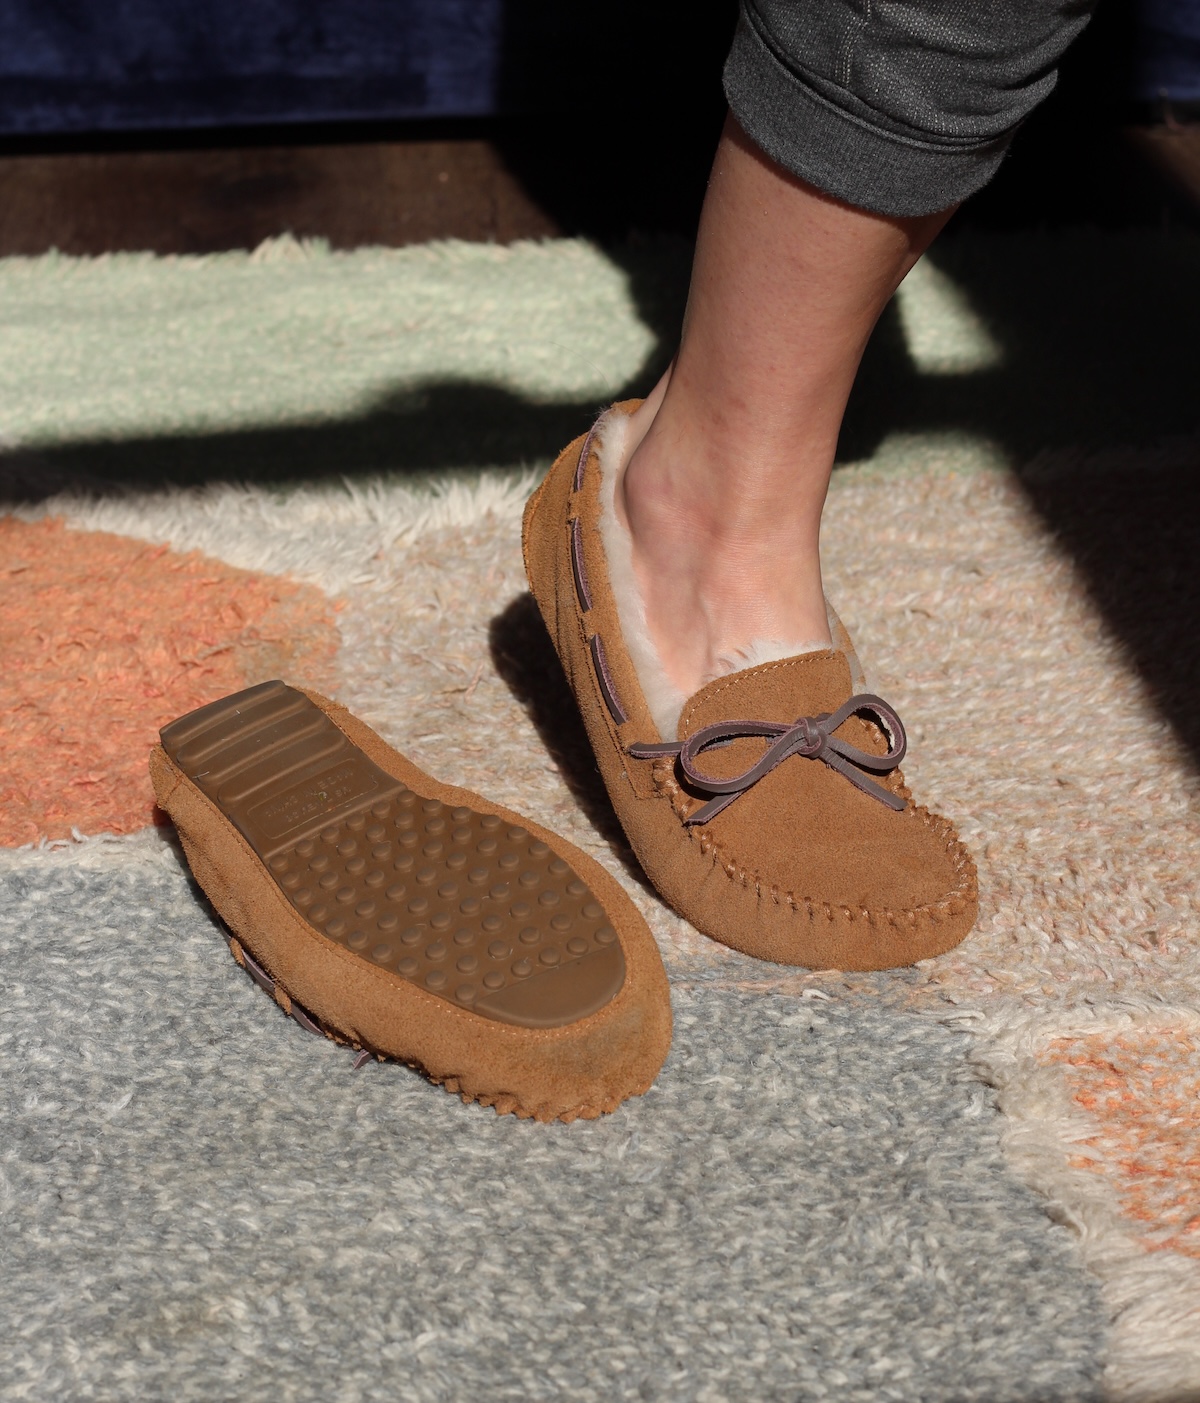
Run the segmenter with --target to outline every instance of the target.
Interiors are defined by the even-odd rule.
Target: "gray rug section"
[[[230,960],[219,933],[171,854],[93,872],[49,858],[3,872],[0,1080],[4,1097],[0,1392],[6,1399],[335,1400],[587,1399],[1045,1401],[1098,1398],[1104,1334],[1096,1289],[1064,1236],[1002,1167],[988,1094],[965,1070],[962,1036],[862,997],[833,1002],[752,995],[710,985],[677,987],[675,1048],[654,1091],[600,1122],[543,1128],[463,1105],[401,1067],[372,1063],[355,1073],[350,1055],[288,1021]]]

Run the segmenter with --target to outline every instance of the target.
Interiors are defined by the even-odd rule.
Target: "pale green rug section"
[[[604,403],[649,389],[675,342],[686,291],[691,249],[677,239],[633,243],[602,251],[582,240],[497,246],[455,243],[339,253],[284,237],[248,254],[159,259],[146,255],[0,260],[0,488],[29,496],[77,480],[156,482],[282,480],[544,464]],[[1022,466],[1043,450],[1154,442],[1196,432],[1196,362],[1183,329],[1200,324],[1200,239],[1152,232],[1106,235],[1074,232],[1064,235],[946,237],[917,269],[879,322],[851,402],[840,457],[906,471],[929,464]]]
[[[74,480],[160,482],[318,479],[383,472],[411,473],[544,462],[603,405],[652,382],[665,344],[678,320],[690,255],[678,241],[649,244],[611,257],[582,240],[498,247],[464,243],[338,253],[283,238],[249,254],[157,259],[147,255],[0,260],[0,477],[32,494]]]
[[[104,437],[220,431],[357,416],[383,399],[434,382],[477,380],[538,402],[602,401],[650,356],[656,337],[640,319],[624,271],[599,250],[581,240],[507,247],[461,242],[333,255],[321,246],[282,239],[248,254],[177,258],[122,254],[93,260],[56,257],[0,261],[0,296],[4,309],[0,377],[13,398],[3,408],[3,434],[12,445],[35,445]]]

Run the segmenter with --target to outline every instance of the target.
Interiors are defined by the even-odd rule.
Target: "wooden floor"
[[[690,232],[699,206],[712,136],[704,130],[684,148],[671,133],[641,142],[643,160],[627,158],[634,138],[588,147],[567,132],[525,132],[517,141],[475,129],[471,133],[386,139],[249,141],[157,150],[115,149],[0,154],[0,255],[36,255],[52,248],[78,255],[131,249],[186,254],[250,247],[281,233],[323,238],[339,249],[374,244],[397,246],[441,237],[503,242],[574,232],[607,239],[634,230]],[[1167,221],[1200,222],[1200,125],[1115,129],[1100,139],[1022,136],[994,184],[967,205],[957,221],[1007,227],[1054,223],[1143,224]],[[610,175],[613,152],[628,164],[619,182]]]
[[[77,255],[129,249],[188,254],[255,246],[266,238],[288,231],[298,237],[322,237],[338,248],[377,244],[395,246],[446,237],[499,242],[558,234],[558,224],[525,191],[490,141],[462,139],[183,150],[19,155],[0,159],[0,255],[41,253],[52,247]]]

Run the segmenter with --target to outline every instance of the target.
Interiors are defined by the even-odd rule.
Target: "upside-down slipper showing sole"
[[[689,699],[674,692],[650,644],[631,563],[628,531],[617,523],[614,496],[627,453],[623,446],[635,401],[610,408],[588,435],[568,446],[526,506],[523,541],[527,577],[578,704],[614,809],[646,873],[664,899],[701,931],[752,956],[808,967],[864,970],[908,965],[956,946],[970,930],[978,910],[975,865],[948,820],[914,803],[898,766],[906,746],[901,720],[884,700],[866,692],[849,637],[831,610],[833,645],[757,642],[729,673],[711,679]]]
[[[597,1116],[650,1087],[670,1046],[671,1018],[666,977],[650,931],[624,891],[599,865],[564,840],[473,793],[434,781],[336,703],[275,681],[214,702],[166,726],[150,760],[157,801],[174,821],[193,874],[234,936],[233,951],[285,1009],[352,1045],[409,1063],[466,1099],[544,1121]]]

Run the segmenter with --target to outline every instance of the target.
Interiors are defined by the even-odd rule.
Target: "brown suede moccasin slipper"
[[[649,929],[622,888],[590,858],[563,840],[470,792],[433,781],[338,704],[275,680],[194,711],[165,727],[149,764],[158,801],[174,822],[193,873],[232,933],[234,955],[293,1014],[293,999],[308,1013],[299,1020],[363,1049],[408,1062],[463,1099],[544,1121],[594,1117],[649,1088],[669,1049],[671,1016],[665,971]]]
[[[883,700],[863,692],[849,638],[831,615],[835,647],[799,644],[782,657],[778,645],[751,648],[747,666],[706,683],[692,698],[673,697],[648,643],[624,527],[616,525],[612,496],[624,461],[621,441],[636,401],[609,409],[589,435],[566,448],[525,509],[523,542],[527,576],[579,706],[614,808],[648,876],[665,900],[704,934],[760,958],[815,968],[866,970],[908,965],[956,946],[971,929],[977,910],[976,868],[949,821],[913,803],[898,766],[906,745],[901,721]]]

